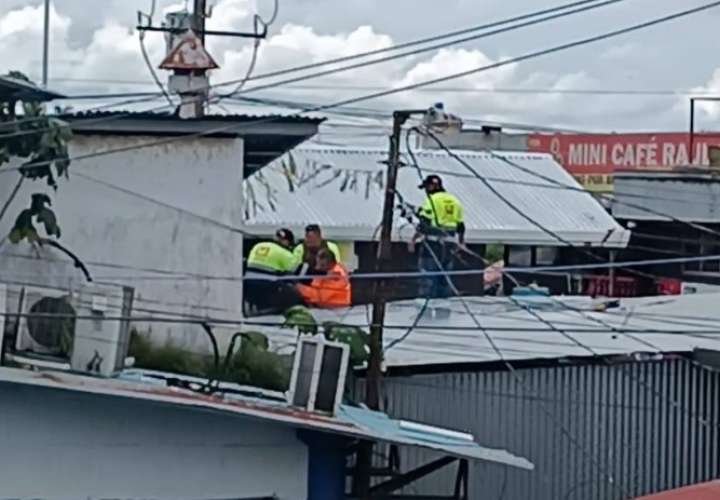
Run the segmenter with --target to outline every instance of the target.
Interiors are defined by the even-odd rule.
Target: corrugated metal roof
[[[595,313],[592,299],[585,297],[518,297],[515,302],[508,298],[466,298],[465,302],[506,360],[516,361],[584,357],[594,356],[585,346],[598,355],[630,355],[636,353],[669,353],[690,352],[697,348],[720,350],[720,294],[706,294],[623,299],[619,307]],[[459,299],[432,301],[412,332],[407,336],[408,327],[414,323],[425,301],[404,301],[388,304],[383,337],[385,348],[385,364],[389,367],[430,366],[485,363],[502,361],[487,337],[468,313]],[[318,322],[335,321],[352,325],[367,325],[368,319],[366,306],[359,306],[348,309],[330,310],[313,310]],[[293,330],[257,327],[278,343],[294,342],[296,334]],[[259,322],[274,323],[283,320],[276,318],[258,318]],[[540,321],[527,310],[528,306],[547,323]]]
[[[272,234],[277,227],[284,226],[300,231],[309,223],[320,223],[329,238],[372,241],[381,218],[387,154],[384,150],[317,147],[302,147],[294,150],[248,179],[245,186],[246,218],[250,231]],[[489,179],[499,191],[524,213],[568,241],[580,245],[588,244],[621,247],[626,245],[629,233],[620,226],[590,194],[558,188],[539,178],[515,168],[487,153],[459,152],[460,156],[481,175]],[[464,203],[468,242],[497,242],[519,244],[557,245],[558,241],[534,225],[503,202],[460,164],[443,152],[422,151],[415,154],[424,174],[438,173],[443,177],[446,188]],[[502,152],[497,154],[536,172],[575,189],[581,187],[551,156],[543,154]],[[417,206],[424,201],[425,194],[418,188],[418,173],[407,165],[399,170],[398,191],[408,202]],[[412,234],[412,227],[398,217],[394,226],[394,239],[408,239]],[[403,160],[409,166],[410,158],[404,156]]]
[[[324,118],[319,116],[311,117],[294,113],[213,113],[194,118],[180,118],[177,114],[170,112],[156,111],[119,110],[105,111],[88,110],[58,115],[62,119],[74,121],[88,119],[107,118],[161,121],[190,123],[195,122],[237,122],[241,123],[263,119],[271,119],[285,122],[292,122],[312,124],[318,124],[324,121]]]
[[[49,91],[38,86],[33,83],[6,75],[7,76],[0,76],[0,98],[5,99],[27,99],[39,101],[48,101],[56,99],[63,98],[64,96],[55,92]]]
[[[158,372],[147,372],[146,376],[142,370],[131,370],[119,379],[106,379],[82,376],[64,372],[39,372],[9,368],[0,368],[0,383],[15,383],[111,396],[148,400],[182,406],[203,408],[251,418],[256,418],[291,426],[375,441],[426,448],[457,457],[488,461],[529,470],[533,469],[533,464],[523,458],[514,456],[507,451],[483,447],[471,440],[463,439],[460,434],[439,427],[407,425],[400,421],[391,419],[385,414],[342,404],[336,416],[330,416],[290,407],[283,401],[227,393],[212,395],[206,395],[174,387],[168,387],[165,381],[158,378]],[[172,374],[173,378],[193,379]]]

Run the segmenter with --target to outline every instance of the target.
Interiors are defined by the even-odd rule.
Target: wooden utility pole
[[[194,0],[193,13],[195,17],[195,28],[201,41],[204,47],[205,43],[205,26],[206,4],[206,0]]]
[[[400,149],[402,126],[411,115],[427,113],[423,110],[403,110],[394,112],[392,132],[390,139],[384,202],[381,226],[381,235],[378,249],[376,267],[376,272],[387,272],[391,261],[392,229],[398,170],[400,166]],[[373,410],[380,410],[380,389],[382,373],[383,351],[383,327],[385,316],[387,293],[390,282],[386,279],[381,279],[374,285],[372,319],[370,329],[368,369],[366,379],[365,404]],[[353,495],[358,498],[366,498],[370,487],[373,445],[369,441],[362,444],[357,455],[355,480],[353,486]]]

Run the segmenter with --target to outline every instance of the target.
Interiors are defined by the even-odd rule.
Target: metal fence
[[[536,466],[535,471],[529,472],[480,463],[473,464],[470,477],[470,498],[508,500],[546,499],[551,500],[595,499],[602,500],[630,498],[712,479],[720,475],[719,423],[720,419],[720,374],[684,358],[608,365],[582,365],[522,369],[517,371],[523,382],[507,371],[478,371],[392,377],[384,378],[384,392],[388,413],[393,416],[472,432],[481,444],[504,449],[530,459]],[[446,494],[452,491],[455,477],[451,470],[422,480],[405,493],[428,495]],[[403,450],[402,469],[407,470],[431,459],[432,455],[420,450]]]

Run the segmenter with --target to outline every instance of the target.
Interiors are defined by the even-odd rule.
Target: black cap
[[[306,233],[308,232],[312,232],[321,233],[321,230],[319,225],[317,224],[308,224],[305,229]]]
[[[276,233],[276,237],[279,239],[286,240],[289,242],[290,246],[293,246],[295,242],[295,238],[293,233],[290,229],[284,228],[280,228]]]
[[[422,182],[417,188],[424,189],[431,185],[436,185],[440,187],[442,187],[442,179],[437,175],[429,175],[425,177],[425,178]]]

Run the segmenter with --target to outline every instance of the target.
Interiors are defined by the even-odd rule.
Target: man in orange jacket
[[[316,258],[316,269],[324,274],[312,280],[310,285],[297,284],[297,288],[306,304],[311,307],[326,308],[346,307],[351,305],[351,286],[348,272],[342,265],[338,263],[334,255],[330,250],[323,248],[318,251]]]

